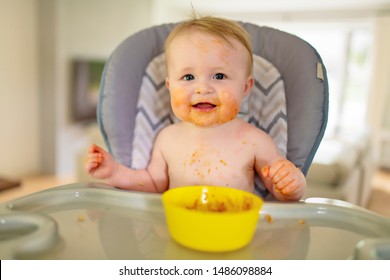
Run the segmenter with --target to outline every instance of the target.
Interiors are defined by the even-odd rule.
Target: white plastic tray
[[[171,240],[166,224],[160,195],[148,194],[118,190],[98,183],[78,183],[58,187],[40,192],[21,198],[0,205],[0,259],[7,259],[185,259],[352,259],[356,258],[367,259],[390,259],[390,219],[381,216],[361,208],[333,200],[314,199],[304,202],[290,203],[266,202],[261,211],[258,226],[253,240],[248,246],[237,251],[226,253],[205,253],[184,248]]]

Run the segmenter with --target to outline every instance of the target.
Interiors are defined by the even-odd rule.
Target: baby
[[[108,152],[95,145],[90,146],[85,168],[93,178],[104,179],[109,184],[118,188],[139,191],[162,193],[170,188],[192,185],[212,185],[229,187],[253,192],[255,172],[259,175],[265,186],[276,199],[283,201],[298,201],[303,195],[306,188],[306,181],[302,172],[292,163],[281,155],[271,137],[261,130],[237,117],[241,102],[253,86],[252,67],[253,63],[252,50],[248,33],[236,22],[214,17],[202,17],[189,20],[178,25],[172,30],[165,43],[165,52],[167,72],[166,85],[170,92],[171,104],[174,113],[181,122],[170,125],[161,130],[156,137],[150,161],[145,170],[134,170],[116,162]]]

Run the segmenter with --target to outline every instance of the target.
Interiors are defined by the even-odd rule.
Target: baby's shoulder
[[[240,124],[241,129],[239,129],[241,136],[250,140],[263,143],[272,142],[273,140],[271,136],[267,133],[254,125],[242,120]]]
[[[163,128],[159,131],[157,135],[157,139],[169,139],[174,138],[181,134],[182,133],[182,129],[180,123],[174,123],[176,124],[171,124]]]
[[[239,125],[239,126],[241,130],[246,132],[246,133],[255,135],[259,137],[267,137],[268,135],[266,132],[252,124],[247,122],[248,121],[242,120],[240,118]]]

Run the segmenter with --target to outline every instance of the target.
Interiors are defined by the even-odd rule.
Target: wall
[[[82,0],[0,0],[0,126],[1,130],[0,145],[0,176],[16,178],[45,173],[54,174],[65,177],[74,174],[76,154],[87,144],[84,125],[72,123],[69,112],[70,78],[70,61],[75,58],[97,58],[106,59],[115,47],[127,36],[151,24],[151,7],[153,0]]]
[[[38,172],[40,168],[39,155],[40,151],[39,146],[40,139],[39,130],[39,96],[38,85],[39,75],[38,70],[37,5],[37,0],[0,0],[0,99],[0,176],[15,178],[21,176]]]
[[[55,172],[60,178],[75,174],[75,161],[79,153],[86,152],[86,148],[90,143],[85,134],[86,125],[73,123],[70,117],[70,102],[71,61],[76,58],[95,59],[106,59],[117,45],[129,35],[145,27],[150,25],[150,9],[151,1],[123,0],[108,1],[104,0],[57,0],[57,5],[54,9],[57,14],[54,33],[56,34],[55,53],[54,61],[55,67],[55,84],[53,90],[56,97],[55,103],[57,109],[55,113],[56,125],[55,133],[56,137],[55,148]]]
[[[173,22],[177,22],[183,20],[188,19],[188,17],[191,13],[191,3],[187,0],[178,1],[172,0],[154,0],[151,11],[151,23],[154,25]]]

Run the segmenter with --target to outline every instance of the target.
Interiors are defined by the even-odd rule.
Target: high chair
[[[274,140],[281,153],[296,165],[306,175],[319,145],[323,137],[327,122],[328,112],[328,85],[325,67],[320,56],[312,46],[300,38],[282,31],[267,27],[262,27],[249,23],[241,23],[250,34],[253,46],[254,66],[253,74],[255,81],[254,86],[242,104],[239,116],[268,133]],[[156,26],[141,31],[125,39],[113,52],[106,64],[103,72],[97,114],[99,127],[109,151],[117,161],[129,167],[137,169],[147,166],[156,134],[165,126],[177,121],[171,110],[168,90],[165,86],[165,65],[163,47],[165,39],[176,23]],[[258,178],[255,178],[255,189],[261,196],[266,197],[268,193]]]

